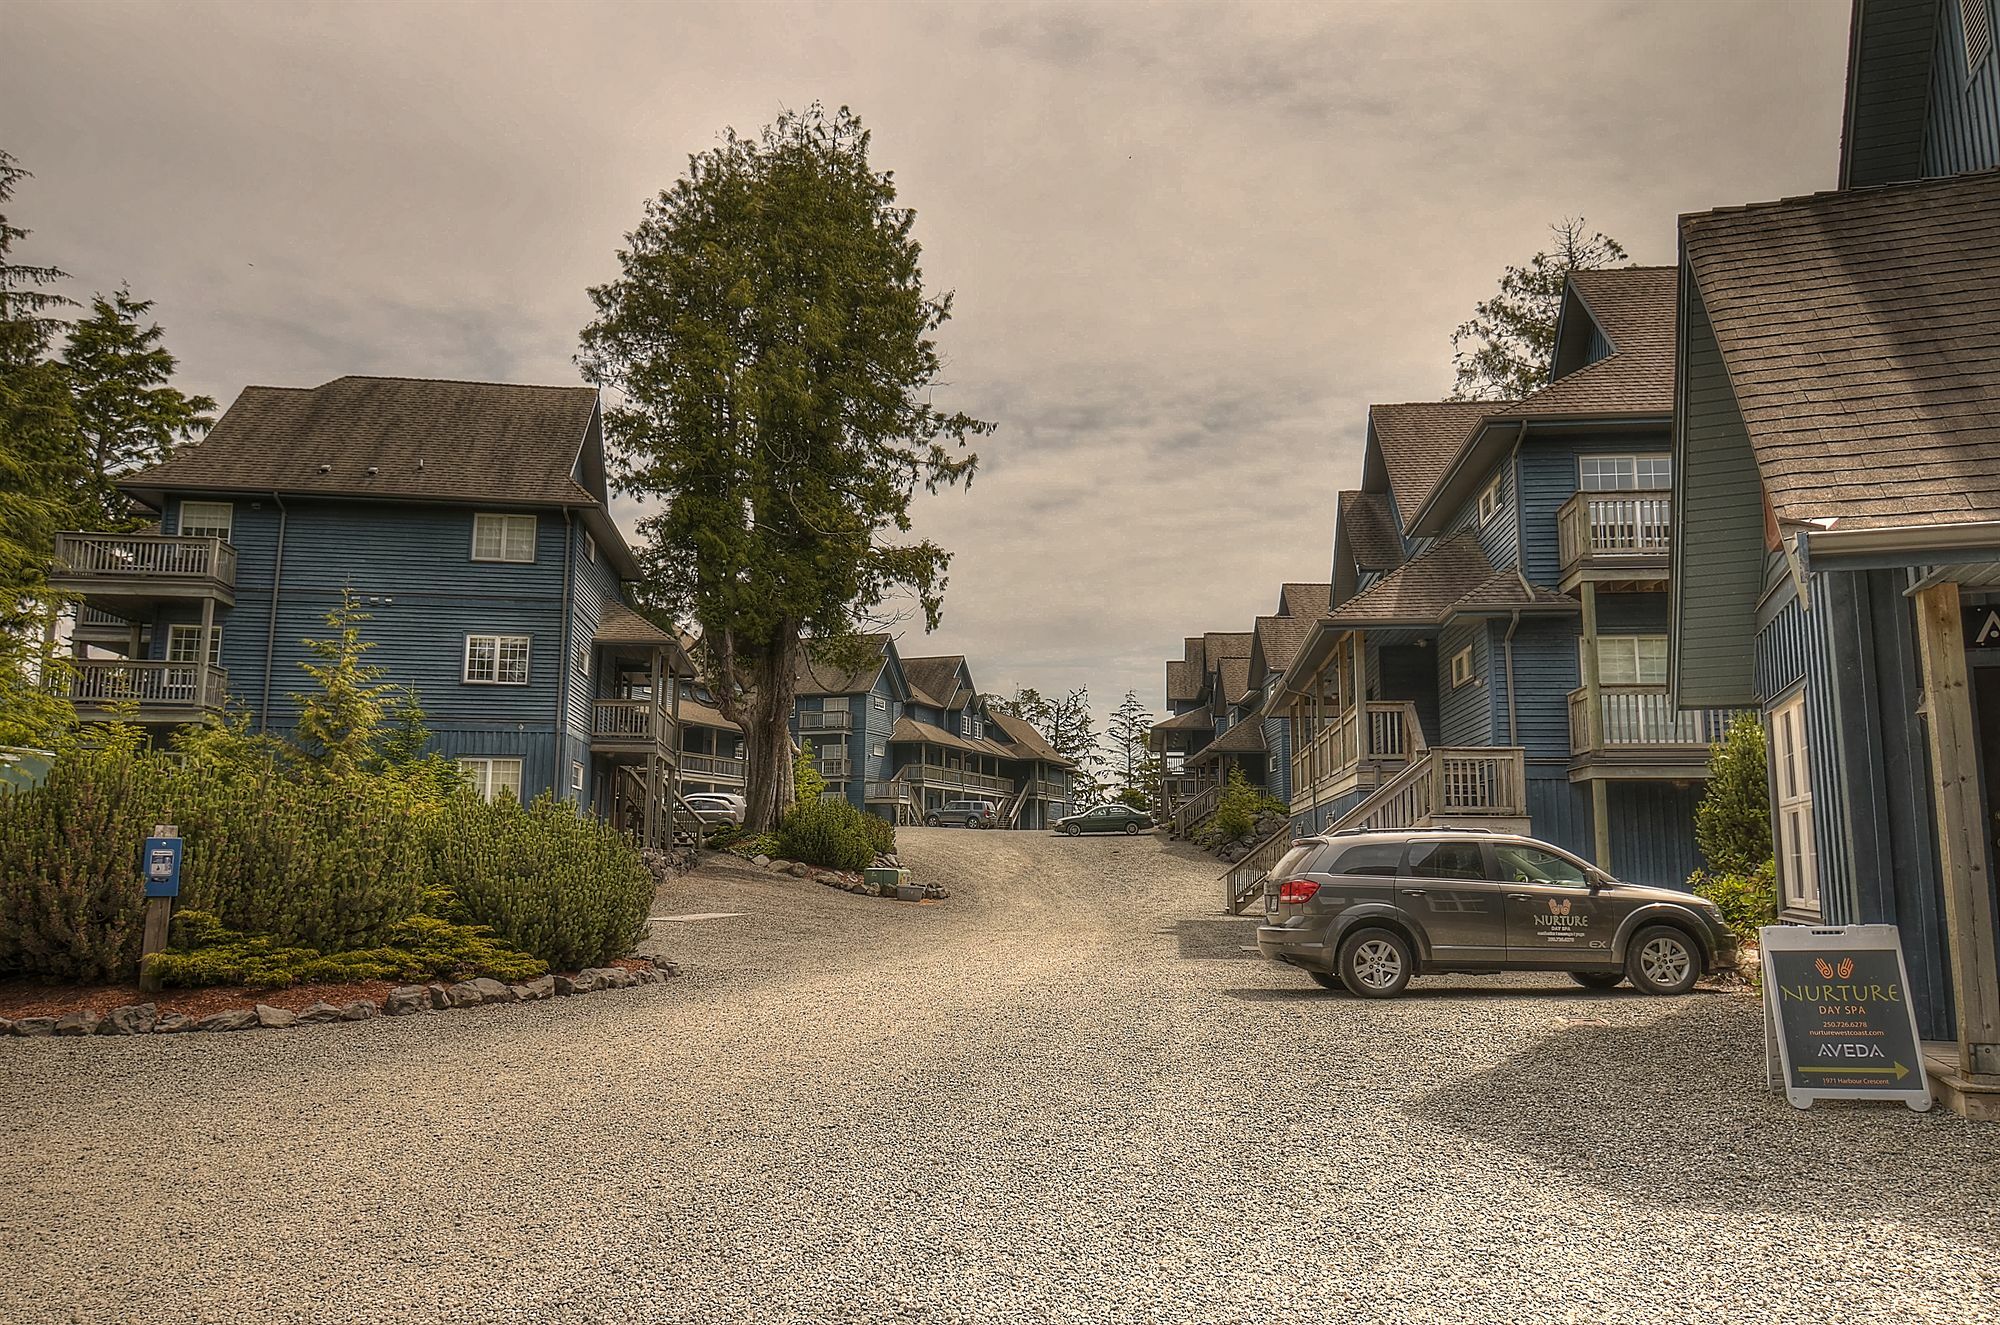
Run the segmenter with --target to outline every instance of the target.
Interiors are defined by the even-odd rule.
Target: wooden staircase
[[[1213,813],[1219,801],[1220,785],[1214,785],[1207,788],[1195,796],[1183,802],[1173,810],[1168,824],[1171,838],[1185,838],[1190,836],[1196,827]]]
[[[1228,914],[1239,915],[1249,908],[1251,903],[1262,896],[1264,883],[1269,872],[1290,848],[1294,838],[1292,828],[1288,825],[1258,843],[1219,880],[1224,886],[1225,909]]]
[[[1525,799],[1525,750],[1519,747],[1436,747],[1428,749],[1326,829],[1330,832],[1376,831],[1420,827],[1470,827],[1502,832],[1528,832],[1530,825]]]
[[[1006,829],[1014,829],[1018,827],[1020,818],[1028,796],[1030,783],[1016,790],[1013,794],[1001,807],[997,817],[999,826]]]

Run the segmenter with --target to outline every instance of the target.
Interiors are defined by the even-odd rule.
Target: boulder
[[[675,978],[681,975],[681,968],[674,962],[655,959],[655,971],[665,979]]]
[[[195,1029],[196,1024],[193,1019],[181,1013],[170,1012],[161,1015],[154,1024],[153,1031],[157,1034],[170,1034],[187,1032]]]
[[[320,1000],[298,1014],[298,1023],[303,1024],[320,1024],[340,1020],[344,1017],[344,1010],[341,1006]]]
[[[768,868],[773,864],[772,859],[766,855],[760,854],[753,857],[751,863],[760,868]]]
[[[60,1036],[86,1036],[95,1034],[98,1026],[98,1020],[94,1014],[86,1010],[78,1010],[58,1018],[54,1025],[54,1034]]]
[[[433,1008],[439,1010],[446,1010],[454,1006],[450,987],[444,984],[439,983],[427,986]]]
[[[341,1019],[347,1021],[364,1021],[380,1015],[381,1010],[370,1000],[356,1000],[345,1005],[341,1010]]]
[[[517,987],[523,991],[523,1000],[534,1001],[548,999],[556,993],[556,981],[554,976],[544,976],[526,982]]]
[[[595,991],[599,986],[597,973],[593,970],[584,970],[568,976],[561,975],[554,977],[555,992],[560,995],[584,994]]]
[[[126,1036],[148,1034],[152,1032],[158,1019],[156,1004],[150,1003],[123,1006],[108,1013],[98,1028],[98,1034]]]
[[[509,1002],[518,1001],[508,985],[500,981],[486,977],[478,977],[469,982],[481,994],[483,1002]]]
[[[594,989],[605,990],[628,987],[624,977],[628,974],[618,968],[608,967],[587,969],[579,974],[579,978],[586,977],[592,979]]]
[[[787,871],[794,877],[803,879],[811,876],[813,868],[802,862],[792,862]]]
[[[33,1016],[14,1020],[12,1024],[12,1035],[23,1037],[32,1037],[47,1036],[53,1034],[56,1022],[54,1018],[45,1016]]]
[[[199,1020],[194,1028],[198,1031],[207,1032],[240,1031],[260,1024],[256,1011],[239,1009],[212,1014]]]
[[[449,1005],[453,1007],[468,1007],[477,1006],[486,1001],[484,991],[477,987],[476,983],[468,980],[459,982],[450,986],[448,991]]]
[[[387,1015],[396,1016],[416,1013],[428,1010],[433,1006],[430,989],[424,986],[414,985],[393,988],[384,999],[381,1010]]]
[[[0,1018],[0,1036],[5,1036],[11,1032],[13,1025],[13,1020],[6,1018]]]
[[[273,1029],[289,1028],[298,1024],[300,1019],[297,1013],[271,1005],[259,1003],[255,1006],[254,1015],[257,1025],[262,1028]]]

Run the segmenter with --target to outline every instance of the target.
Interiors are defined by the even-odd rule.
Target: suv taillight
[[[1318,883],[1307,879],[1293,879],[1280,884],[1278,899],[1281,904],[1294,905],[1309,902],[1316,894],[1319,887]]]

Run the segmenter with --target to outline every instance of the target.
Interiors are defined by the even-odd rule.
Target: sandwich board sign
[[[1822,1099],[1899,1101],[1919,1112],[1932,1107],[1898,931],[1888,924],[1831,927],[1769,926],[1759,931],[1766,1013],[1767,1070],[1771,1089],[1801,1110]]]

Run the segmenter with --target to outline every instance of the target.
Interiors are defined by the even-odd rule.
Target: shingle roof
[[[1212,729],[1214,721],[1213,716],[1207,708],[1198,708],[1163,720],[1153,725],[1152,731],[1179,731]]]
[[[1404,547],[1385,495],[1358,491],[1347,491],[1338,495],[1337,516],[1356,564],[1360,569],[1378,571],[1393,569],[1404,561]]]
[[[1289,665],[1318,621],[1326,613],[1323,606],[1319,612],[1309,616],[1261,617],[1256,620],[1256,636],[1265,667],[1281,674]]]
[[[1202,671],[1196,663],[1172,660],[1167,663],[1166,697],[1169,702],[1198,700],[1200,694]]]
[[[682,724],[732,731],[740,731],[740,725],[722,715],[717,708],[686,697],[680,700],[679,713]]]
[[[957,685],[958,670],[965,664],[963,655],[942,656],[915,658],[905,657],[901,660],[905,677],[913,690],[920,692],[920,702],[932,703],[937,707],[953,710],[960,708],[971,698],[973,692]]]
[[[127,488],[354,495],[440,501],[595,506],[598,500],[571,476],[599,401],[595,388],[346,376],[313,388],[246,387],[203,440],[122,481]]]
[[[1337,609],[1329,619],[1334,626],[1436,626],[1461,613],[1503,611],[1519,608],[1568,612],[1576,609],[1572,599],[1539,587],[1523,593],[1521,579],[1515,571],[1494,569],[1474,532],[1468,530],[1438,543]]]
[[[677,643],[674,635],[662,629],[620,601],[609,599],[603,603],[601,617],[593,638],[595,643],[673,646]]]
[[[1233,725],[1185,761],[1189,766],[1205,763],[1216,756],[1227,753],[1256,753],[1266,751],[1268,747],[1262,722],[1253,718]]]
[[[1253,637],[1250,632],[1208,632],[1203,637],[1205,670],[1212,671],[1225,659],[1238,658],[1247,661],[1251,648]]]
[[[1295,617],[1317,617],[1324,614],[1330,607],[1331,584],[1327,582],[1287,582],[1281,586],[1281,615]]]
[[[1057,752],[1033,726],[1025,720],[999,710],[988,712],[988,723],[998,727],[1018,753],[1017,757],[1041,762],[1064,768],[1075,768],[1074,763]]]
[[[1379,449],[1388,473],[1402,527],[1406,527],[1452,459],[1458,454],[1472,428],[1486,415],[1504,407],[1505,403],[1480,400],[1371,405],[1370,415]]]
[[[2000,520],[2000,171],[1974,175],[1793,199],[1681,218],[1683,244],[1772,505],[1782,521],[1837,518],[1843,527]]]
[[[886,662],[891,637],[884,632],[863,637],[878,647],[879,655],[874,664],[850,671],[812,658],[810,646],[802,653],[795,677],[795,694],[808,696],[851,695],[870,691]]]
[[[1615,415],[1666,416],[1673,408],[1678,269],[1671,267],[1627,267],[1573,272],[1569,278],[1575,293],[1615,351],[1609,356],[1570,373],[1516,403],[1491,414],[1496,419]]]
[[[995,757],[1011,759],[1019,757],[1010,746],[989,740],[964,737],[932,724],[905,717],[899,717],[892,726],[889,740],[893,742],[927,744]]]
[[[1228,657],[1221,660],[1219,665],[1224,702],[1232,705],[1241,702],[1250,692],[1249,670],[1250,660],[1247,654],[1240,657]]]

